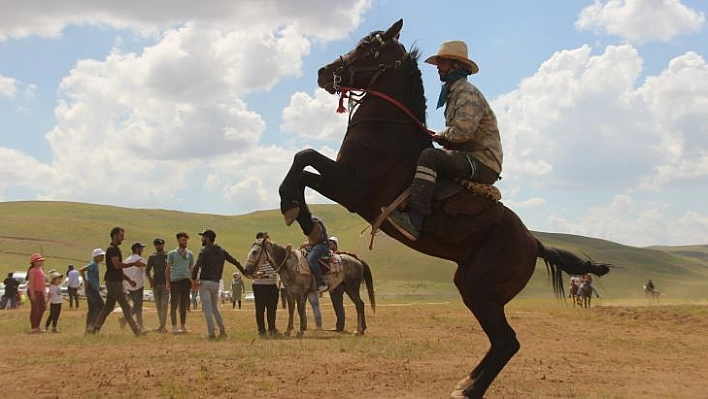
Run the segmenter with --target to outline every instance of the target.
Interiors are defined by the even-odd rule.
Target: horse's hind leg
[[[361,298],[359,289],[350,289],[349,286],[345,286],[346,293],[355,305],[357,313],[357,326],[356,335],[363,335],[366,329],[367,329],[365,317],[365,304]]]
[[[481,398],[486,390],[506,364],[518,351],[520,347],[515,332],[508,323],[504,311],[504,304],[496,302],[490,302],[490,292],[480,284],[474,284],[473,288],[469,283],[470,279],[465,280],[463,267],[459,266],[455,274],[454,281],[466,305],[472,312],[489,338],[491,346],[488,352],[466,378],[459,382],[451,396],[458,398]]]

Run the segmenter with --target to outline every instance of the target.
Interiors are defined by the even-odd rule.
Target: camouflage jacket
[[[446,127],[441,133],[451,144],[445,148],[452,150],[471,153],[477,160],[498,173],[501,173],[503,155],[499,132],[495,115],[490,106],[480,91],[473,85],[465,79],[459,79],[451,84],[450,90],[445,111]]]

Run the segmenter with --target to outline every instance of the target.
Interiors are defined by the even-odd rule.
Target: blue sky
[[[52,2],[0,2],[0,200],[65,200],[144,208],[160,208],[219,214],[239,214],[278,207],[277,189],[295,152],[310,146],[334,158],[345,130],[346,118],[335,113],[338,99],[316,88],[316,69],[346,52],[367,32],[385,29],[399,18],[405,19],[400,41],[407,47],[417,46],[424,56],[434,54],[443,40],[465,40],[481,72],[471,78],[491,103],[499,121],[505,156],[501,187],[505,204],[515,210],[531,229],[593,236],[631,245],[687,245],[708,243],[708,206],[705,201],[708,176],[708,36],[706,28],[707,3],[698,0],[476,1],[406,1],[365,0],[345,1],[208,1],[97,2],[86,0]],[[433,109],[440,85],[434,67],[421,64],[428,103],[428,125],[435,130],[443,127],[442,110]],[[314,192],[308,192],[311,202],[326,202]]]

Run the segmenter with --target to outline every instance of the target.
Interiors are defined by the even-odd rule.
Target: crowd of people
[[[79,290],[83,286],[87,307],[85,323],[85,334],[95,334],[100,332],[106,320],[118,304],[122,312],[118,319],[121,329],[128,325],[136,336],[143,336],[147,331],[143,316],[143,304],[146,279],[152,290],[159,325],[154,331],[158,333],[186,334],[190,331],[186,326],[191,297],[196,292],[200,300],[209,339],[225,338],[227,334],[219,304],[225,261],[230,263],[238,270],[233,272],[231,290],[232,308],[242,310],[242,297],[246,291],[244,276],[252,279],[251,287],[254,298],[256,324],[259,335],[263,337],[276,337],[280,335],[276,327],[276,311],[280,296],[285,306],[286,289],[272,265],[266,261],[259,264],[251,276],[247,275],[241,263],[226,250],[217,244],[215,231],[208,229],[200,233],[202,246],[196,257],[188,247],[190,236],[185,231],[175,234],[176,248],[167,252],[165,248],[165,239],[158,237],[153,240],[154,252],[146,258],[142,255],[146,245],[136,240],[131,246],[131,254],[124,258],[121,247],[125,238],[125,229],[116,226],[110,232],[110,243],[106,250],[97,247],[91,251],[91,261],[79,269],[69,264],[65,283],[70,309],[79,308]],[[65,300],[62,285],[65,276],[54,268],[45,273],[45,257],[37,252],[30,256],[30,266],[28,270],[27,294],[30,302],[30,333],[57,332],[62,305]],[[319,267],[312,270],[316,288],[308,296],[317,329],[323,328],[319,300],[323,292],[329,289],[324,282],[317,260],[327,251],[338,251],[338,237],[328,237],[322,221],[315,219],[318,226],[315,253],[310,252],[309,264]],[[336,317],[336,325],[331,331],[344,331],[343,287],[333,287],[330,293]],[[17,289],[19,284],[10,273],[4,283],[9,308],[16,308]],[[256,239],[270,239],[269,232],[258,232]],[[42,331],[41,322],[48,307],[49,311]],[[171,329],[167,327],[168,306]]]

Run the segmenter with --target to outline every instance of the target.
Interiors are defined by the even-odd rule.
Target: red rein
[[[357,89],[346,87],[340,87],[340,94],[339,105],[337,109],[338,114],[346,112],[346,108],[344,106],[344,99],[349,97],[346,92],[357,90],[369,94],[387,101],[400,109],[407,115],[427,134],[431,137],[435,136],[435,132],[427,128],[410,110],[397,100],[381,92],[369,89]]]

